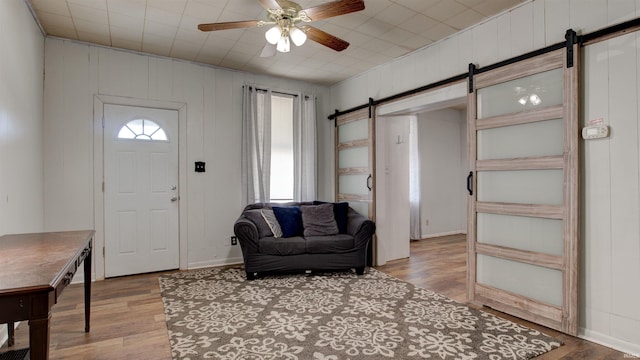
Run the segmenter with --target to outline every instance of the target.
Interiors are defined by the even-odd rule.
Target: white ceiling
[[[365,0],[365,10],[311,23],[316,27],[345,40],[351,44],[345,51],[338,52],[311,41],[297,48],[293,45],[290,53],[280,53],[270,58],[261,58],[260,54],[265,44],[264,33],[269,27],[202,32],[197,29],[198,23],[251,20],[267,20],[266,12],[256,0],[25,0],[30,3],[43,29],[47,35],[186,60],[257,73],[267,74],[302,80],[325,85],[330,85],[437,41],[518,4],[525,0]],[[296,0],[304,9],[327,2],[330,0]]]

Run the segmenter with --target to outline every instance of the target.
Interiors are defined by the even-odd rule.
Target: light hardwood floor
[[[421,287],[427,288],[460,302],[465,302],[466,296],[466,235],[452,235],[427,240],[411,241],[411,257],[407,259],[395,260],[377,269]],[[564,346],[535,358],[547,360],[555,359],[572,360],[628,359],[633,358],[615,350],[552,330],[484,307],[483,310],[536,329],[549,335],[560,339],[564,342]]]
[[[163,308],[158,285],[158,273],[154,273],[110,279],[93,283],[90,333],[84,333],[83,289],[81,284],[73,284],[67,288],[53,309],[51,328],[50,359],[151,359],[156,360],[171,359]],[[411,246],[411,258],[393,261],[377,269],[422,287],[428,288],[463,303],[465,298],[466,252],[465,237],[453,235],[430,240],[412,241]],[[491,310],[486,310],[534,328],[561,339],[565,345],[542,356],[537,359],[625,359],[624,354],[596,344],[556,332]],[[16,344],[13,349],[28,347],[28,326],[23,322],[16,332]],[[5,343],[0,352],[7,350]]]

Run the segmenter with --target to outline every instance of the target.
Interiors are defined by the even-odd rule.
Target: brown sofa
[[[259,273],[269,272],[312,271],[354,269],[358,275],[363,274],[365,267],[368,263],[368,252],[375,229],[375,223],[355,211],[345,203],[333,203],[339,233],[330,235],[305,236],[299,233],[294,236],[276,238],[261,214],[263,209],[273,210],[274,207],[297,207],[324,204],[319,202],[297,202],[284,204],[274,203],[261,203],[248,205],[234,224],[234,232],[237,237],[242,250],[247,278],[252,281]]]

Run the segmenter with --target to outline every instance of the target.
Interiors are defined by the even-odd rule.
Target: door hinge
[[[105,248],[103,245],[102,250],[103,258],[105,258]]]
[[[104,194],[105,190],[105,184],[103,180],[102,185],[102,191]]]

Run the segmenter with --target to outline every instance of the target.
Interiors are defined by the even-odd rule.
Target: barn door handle
[[[370,173],[369,176],[368,176],[366,181],[366,185],[369,191],[372,191],[372,182],[371,184],[372,179],[372,175]]]
[[[467,177],[467,189],[469,193],[469,195],[473,195],[473,172],[471,171]]]

